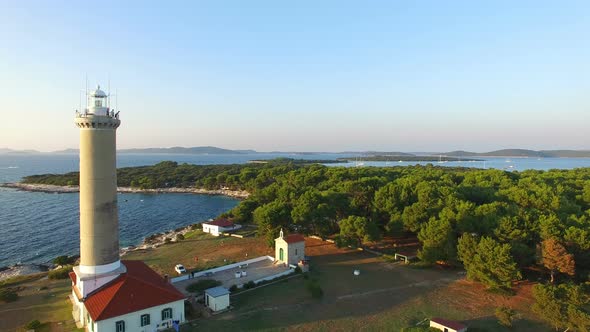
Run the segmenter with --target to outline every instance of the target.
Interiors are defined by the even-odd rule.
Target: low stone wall
[[[238,267],[241,265],[254,263],[266,260],[274,261],[274,258],[270,256],[262,256],[248,260],[226,265],[219,267],[207,270],[196,272],[193,277],[196,278],[203,276],[209,273],[214,273]],[[190,273],[177,277],[171,279],[171,283],[175,283],[181,281],[188,280]]]
[[[283,276],[291,274],[295,272],[294,269],[289,269],[289,270],[273,275],[259,279],[253,281],[256,283],[258,283],[264,281],[269,281]],[[240,288],[241,288],[239,284],[238,286]]]

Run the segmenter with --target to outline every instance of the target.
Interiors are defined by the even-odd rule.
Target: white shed
[[[228,308],[230,303],[229,298],[229,294],[230,294],[229,290],[220,286],[219,286],[205,290],[205,306],[209,308],[214,312],[224,310]]]
[[[218,236],[224,232],[236,230],[241,228],[241,225],[235,224],[230,220],[222,218],[213,221],[203,222],[202,224],[203,228],[203,232],[210,233],[211,235]]]
[[[459,322],[445,319],[441,318],[433,318],[431,319],[430,320],[430,327],[438,329],[444,332],[463,332],[467,331],[467,326]]]

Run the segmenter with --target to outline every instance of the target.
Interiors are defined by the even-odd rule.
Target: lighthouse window
[[[95,107],[102,107],[102,100],[98,99],[95,99]]]

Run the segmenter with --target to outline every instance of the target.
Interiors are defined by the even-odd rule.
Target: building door
[[[279,253],[279,259],[280,261],[284,261],[284,252],[283,248],[280,248]]]

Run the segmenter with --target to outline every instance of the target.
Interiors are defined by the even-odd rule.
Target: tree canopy
[[[420,259],[431,262],[463,263],[470,277],[485,282],[492,287],[507,287],[511,278],[517,278],[519,270],[534,263],[537,250],[544,240],[552,239],[560,243],[575,263],[575,279],[586,280],[590,271],[590,168],[563,170],[508,172],[502,170],[424,166],[388,167],[331,167],[315,164],[303,164],[284,161],[259,164],[209,165],[180,164],[168,161],[151,166],[120,168],[118,172],[118,185],[149,188],[184,187],[197,187],[211,189],[223,188],[246,190],[252,195],[226,214],[242,223],[256,223],[259,227],[259,234],[271,242],[281,227],[288,231],[325,236],[339,235],[346,239],[353,239],[357,245],[372,239],[392,235],[413,234],[421,241]],[[78,173],[69,173],[64,175],[43,175],[26,177],[23,182],[65,185],[78,182]],[[554,266],[555,270],[570,274],[571,269]]]

